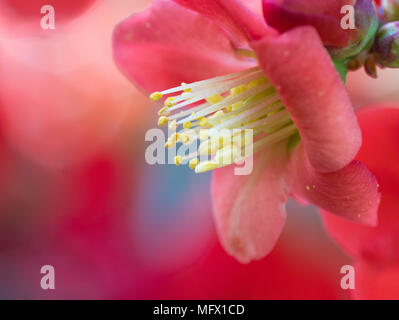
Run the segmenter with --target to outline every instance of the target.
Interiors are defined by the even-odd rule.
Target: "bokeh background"
[[[316,208],[299,206],[293,200],[288,203],[288,222],[272,254],[261,261],[242,266],[223,251],[218,242],[213,223],[209,190],[210,175],[198,175],[188,170],[169,165],[149,166],[144,160],[145,132],[156,125],[156,107],[119,72],[112,59],[111,39],[113,28],[117,22],[134,12],[144,10],[149,1],[145,0],[0,0],[0,298],[7,299],[332,299],[350,299],[349,293],[340,288],[340,267],[352,261],[325,233]],[[381,71],[377,81],[368,78],[362,70],[351,74],[348,80],[348,88],[356,107],[384,101],[398,101],[398,71]],[[45,4],[52,4],[56,11],[56,30],[41,30],[40,25],[40,7]],[[54,265],[56,290],[42,290],[40,286],[40,268],[47,264]]]

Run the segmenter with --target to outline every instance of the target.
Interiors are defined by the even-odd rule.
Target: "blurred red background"
[[[156,108],[124,78],[112,60],[111,35],[116,23],[133,12],[143,10],[149,0],[68,1],[64,0],[40,1],[0,0],[0,298],[105,299],[348,299],[351,295],[340,287],[340,266],[353,262],[325,233],[315,209],[289,202],[287,226],[273,253],[262,261],[243,266],[225,254],[218,242],[214,229],[208,187],[209,175],[200,176],[171,166],[153,167],[144,163],[145,131],[155,126]],[[362,70],[349,76],[348,84],[355,106],[384,101],[397,101],[399,97],[397,87],[398,71],[384,71],[377,82],[367,78]],[[40,25],[40,8],[45,3],[53,3],[57,15],[55,30],[41,30]],[[46,264],[54,265],[56,277],[56,289],[44,291],[40,286],[40,267]]]

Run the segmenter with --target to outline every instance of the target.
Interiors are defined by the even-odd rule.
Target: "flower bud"
[[[374,48],[374,54],[376,58],[378,64],[382,66],[382,67],[399,68],[399,21],[391,22],[386,24],[381,27],[377,34],[375,43]]]
[[[374,6],[372,0],[357,0],[355,7],[355,17],[357,33],[352,38],[348,46],[344,48],[329,48],[329,52],[334,59],[345,59],[357,56],[361,52],[369,49],[372,45],[374,37],[378,29],[379,23],[379,18]]]

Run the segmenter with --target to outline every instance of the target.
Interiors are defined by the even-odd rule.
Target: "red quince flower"
[[[379,196],[376,179],[362,163],[353,160],[361,145],[361,133],[350,101],[342,81],[316,30],[311,26],[299,26],[282,34],[271,28],[257,15],[235,0],[204,1],[190,0],[161,0],[153,2],[148,11],[129,17],[116,27],[114,35],[114,53],[116,61],[125,74],[149,93],[164,88],[173,88],[150,95],[154,101],[168,96],[160,113],[159,125],[169,123],[174,130],[183,124],[183,129],[168,139],[167,148],[179,142],[188,143],[204,138],[200,135],[201,129],[208,129],[208,136],[195,153],[184,159],[176,157],[176,165],[186,160],[197,173],[215,169],[212,185],[216,223],[222,243],[227,252],[243,263],[263,258],[272,250],[282,230],[286,217],[284,205],[290,194],[301,200],[308,201],[353,221],[370,225],[376,225]],[[232,147],[223,145],[214,153],[211,161],[199,162],[198,155],[210,148],[218,137],[212,129],[254,129],[254,143],[255,161],[253,173],[247,176],[234,176],[234,167],[218,162],[218,157],[227,154],[235,154],[247,145],[246,140]],[[292,143],[300,136],[301,143]]]

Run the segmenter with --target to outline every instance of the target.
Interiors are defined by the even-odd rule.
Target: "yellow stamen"
[[[229,145],[217,151],[214,161],[218,163],[220,165],[227,165],[231,164],[235,161],[237,157],[239,157],[241,153],[239,148],[237,146],[233,145]]]
[[[244,101],[241,100],[241,101],[235,103],[231,106],[232,110],[236,110],[242,107],[242,106],[244,102]]]
[[[176,130],[178,127],[176,119],[174,119],[169,125],[169,129],[172,130]]]
[[[206,99],[207,102],[211,104],[215,104],[220,102],[224,99],[223,98],[221,95],[217,94],[214,95],[207,98]]]
[[[158,120],[158,126],[162,126],[166,125],[169,121],[169,119],[167,117],[163,116],[161,116]]]
[[[183,128],[186,129],[190,129],[192,125],[192,123],[188,121],[184,123]]]
[[[191,92],[191,88],[187,89],[183,90],[186,92]],[[183,86],[187,85],[187,83],[182,82],[181,85]]]
[[[158,113],[158,115],[162,116],[166,116],[170,115],[170,111],[168,111],[168,107],[166,106],[162,108],[161,108]]]
[[[171,148],[175,146],[177,141],[178,141],[179,134],[177,133],[175,133],[171,135],[167,141],[165,145],[166,148]]]
[[[197,173],[201,173],[216,169],[217,168],[219,167],[219,164],[213,161],[205,161],[200,163],[196,166],[195,171]]]
[[[176,165],[179,166],[181,165],[183,158],[182,160],[182,156],[178,155],[179,156],[176,156],[174,160]]]
[[[242,85],[235,87],[230,90],[230,94],[234,96],[235,95],[237,95],[243,92],[248,89],[247,88],[246,85]]]
[[[212,119],[218,118],[219,117],[225,114],[224,113],[222,110],[220,110],[218,111],[211,116],[209,117]]]
[[[260,79],[252,80],[248,85],[248,89],[250,89],[260,85],[263,84],[267,83],[268,80],[265,78],[258,78]]]
[[[209,124],[209,120],[206,118],[202,119],[201,119],[199,123],[201,127],[207,127]]]
[[[174,103],[173,102],[174,98],[172,97],[170,97],[166,99],[164,103],[165,107],[167,107],[168,108],[173,106],[174,105],[176,104]]]
[[[186,144],[190,142],[190,138],[189,135],[185,134],[180,134],[180,141],[184,144]]]
[[[157,101],[163,98],[163,94],[160,92],[155,92],[150,95],[150,99],[153,101]]]
[[[197,158],[192,159],[189,163],[189,165],[190,169],[194,170],[197,166],[199,163],[199,159]]]

